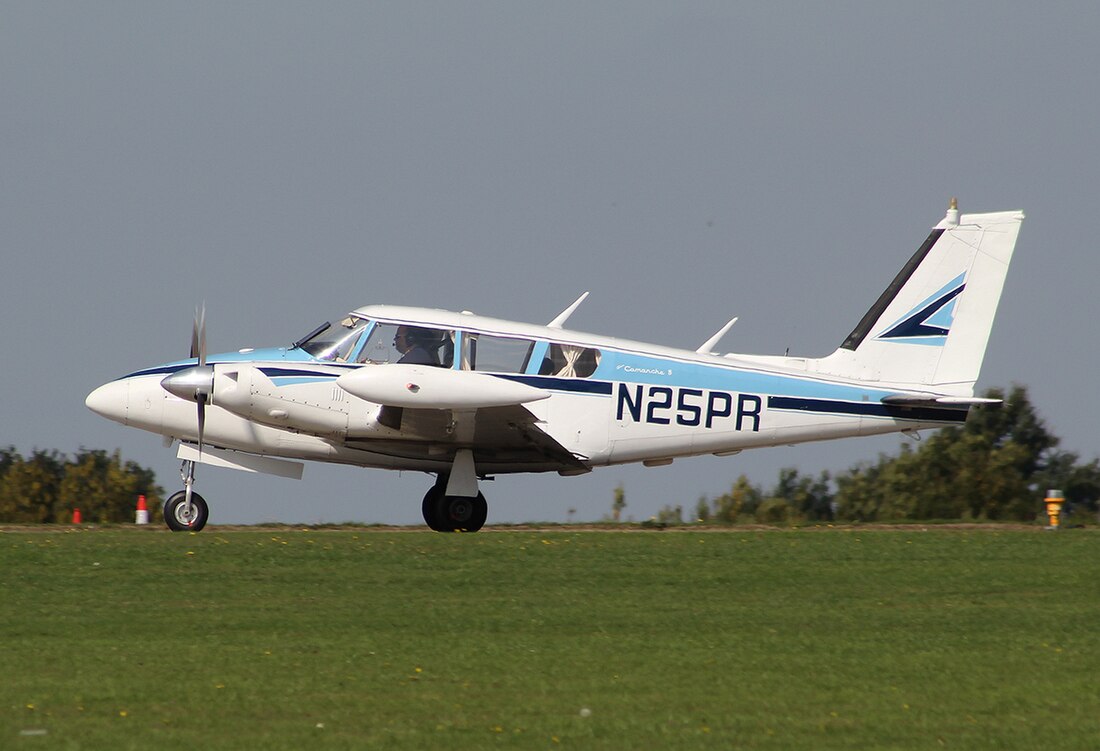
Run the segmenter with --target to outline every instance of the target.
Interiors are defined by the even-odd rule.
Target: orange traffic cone
[[[79,508],[74,508],[72,516],[72,524],[81,524],[82,522],[81,513]]]
[[[149,513],[147,508],[145,495],[138,495],[135,524],[143,525],[149,523]]]

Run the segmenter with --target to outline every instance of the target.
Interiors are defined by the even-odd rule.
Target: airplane
[[[954,198],[946,214],[836,350],[823,358],[714,353],[736,317],[695,349],[679,349],[566,330],[565,324],[587,293],[544,326],[426,308],[368,305],[320,326],[287,347],[206,355],[205,306],[195,314],[189,358],[132,372],[91,391],[85,405],[107,419],[162,435],[168,447],[177,442],[184,488],[164,501],[164,521],[172,531],[200,531],[209,519],[209,505],[194,489],[196,463],[301,479],[305,460],[428,473],[436,478],[422,499],[422,516],[431,530],[477,532],[487,520],[488,506],[478,482],[506,473],[539,472],[579,475],[598,467],[639,462],[652,468],[694,455],[730,456],[751,448],[936,428],[964,422],[971,406],[998,402],[973,394],[1023,215],[1020,211],[960,215]]]

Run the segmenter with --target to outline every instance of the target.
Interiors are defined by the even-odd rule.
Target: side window
[[[599,350],[570,345],[552,343],[540,368],[539,374],[564,377],[586,378],[592,375],[598,367],[600,356]]]
[[[426,365],[437,367],[450,367],[453,361],[454,343],[454,332],[449,330],[390,323],[378,323],[372,331],[357,358],[357,362],[378,364],[389,363]]]
[[[495,336],[467,332],[463,335],[462,369],[469,370],[511,373],[522,373],[526,370],[535,343],[531,340]]]

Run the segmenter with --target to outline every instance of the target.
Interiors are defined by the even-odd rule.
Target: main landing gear
[[[448,476],[440,474],[436,483],[426,494],[423,500],[422,511],[426,523],[432,530],[440,532],[475,532],[481,529],[487,519],[487,503],[482,493],[478,492],[476,497],[446,495]]]
[[[184,460],[181,469],[181,475],[186,489],[177,492],[168,498],[165,503],[163,509],[164,520],[169,529],[173,531],[187,531],[196,532],[202,530],[207,522],[209,514],[208,505],[201,495],[193,491],[195,462]]]

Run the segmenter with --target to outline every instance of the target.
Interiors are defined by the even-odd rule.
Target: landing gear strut
[[[185,489],[174,494],[167,499],[164,505],[163,513],[166,524],[171,531],[189,531],[196,532],[203,529],[207,521],[209,513],[208,506],[202,496],[193,491],[195,461],[184,460],[181,469],[181,476],[184,482]]]
[[[425,495],[422,506],[422,512],[426,523],[432,530],[442,532],[475,532],[481,529],[487,519],[487,503],[483,494],[479,492],[476,497],[446,495],[447,475],[440,475],[436,483]]]

